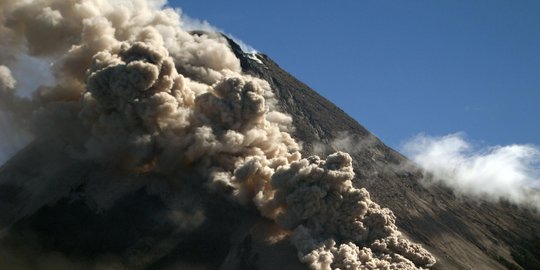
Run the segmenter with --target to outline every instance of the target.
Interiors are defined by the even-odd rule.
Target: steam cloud
[[[540,166],[540,149],[532,145],[520,145],[498,146],[481,149],[475,148],[471,143],[466,141],[462,133],[458,133],[440,137],[432,137],[424,135],[420,135],[407,142],[404,148],[406,153],[433,176],[424,179],[426,184],[440,183],[454,190],[457,194],[496,201],[503,199],[519,205],[540,209],[540,174],[538,170]]]
[[[377,143],[376,137],[371,135],[364,138],[360,138],[348,132],[338,132],[335,138],[327,143],[321,143],[317,142],[313,143],[312,152],[318,155],[326,155],[333,151],[340,151],[347,152],[351,154],[360,152],[371,147]]]
[[[272,220],[288,233],[298,252],[299,259],[313,269],[411,269],[433,266],[435,258],[419,245],[410,242],[397,230],[394,213],[370,200],[369,193],[352,185],[354,176],[351,157],[343,152],[334,153],[324,159],[317,156],[302,158],[299,145],[291,136],[292,118],[278,111],[272,90],[266,81],[242,73],[239,61],[230,49],[226,40],[218,33],[193,34],[184,30],[180,12],[165,7],[162,1],[35,0],[31,1],[4,1],[0,3],[2,24],[2,51],[19,55],[24,54],[53,60],[54,86],[39,86],[30,98],[16,96],[17,85],[8,67],[18,59],[7,54],[0,57],[5,65],[0,67],[0,106],[22,130],[38,140],[51,140],[67,145],[74,157],[115,165],[129,172],[154,172],[174,178],[184,171],[196,172],[209,192],[228,198],[234,203],[258,209],[261,215]],[[180,185],[189,180],[177,178]]]

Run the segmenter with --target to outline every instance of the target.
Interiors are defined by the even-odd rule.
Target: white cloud
[[[457,194],[496,201],[502,199],[524,206],[528,206],[540,209],[540,175],[539,171],[540,159],[540,149],[533,145],[516,145],[498,146],[478,148],[467,141],[462,133],[458,133],[440,137],[433,137],[420,134],[404,144],[404,153],[432,175],[424,179],[425,184],[440,183],[454,190]]]

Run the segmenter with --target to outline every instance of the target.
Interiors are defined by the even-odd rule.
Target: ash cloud
[[[404,144],[405,153],[414,161],[420,165],[429,175],[423,179],[425,184],[441,184],[450,188],[460,195],[494,201],[504,200],[518,205],[540,209],[540,149],[533,145],[515,145],[484,147],[478,147],[468,141],[461,132],[440,137],[433,137],[425,135],[419,135]]]
[[[394,213],[370,200],[368,190],[353,187],[352,159],[347,153],[338,152],[325,157],[301,157],[299,144],[291,137],[292,118],[278,111],[271,86],[264,80],[242,73],[240,64],[224,37],[215,32],[191,33],[183,29],[182,18],[178,11],[164,6],[164,1],[35,0],[26,2],[12,1],[2,2],[2,35],[11,38],[2,41],[2,50],[23,52],[35,57],[52,60],[51,71],[55,83],[37,87],[30,97],[20,97],[8,63],[0,69],[2,110],[13,116],[13,121],[37,141],[45,141],[60,145],[75,159],[96,162],[131,174],[154,174],[162,176],[175,188],[157,192],[167,200],[172,211],[167,217],[180,227],[196,227],[208,222],[204,210],[209,201],[188,193],[225,199],[228,203],[249,209],[256,209],[260,216],[273,221],[297,249],[299,259],[313,269],[376,269],[388,267],[396,269],[414,269],[433,266],[435,259],[428,251],[406,239],[396,227]],[[339,148],[352,143],[344,139],[335,146]],[[93,183],[93,190],[99,192],[100,185]],[[105,194],[124,192],[116,189]]]
[[[352,159],[347,153],[338,152],[328,156],[324,161],[316,155],[279,168],[271,180],[276,190],[273,203],[279,206],[272,215],[278,224],[293,231],[292,242],[298,249],[300,260],[308,265],[312,269],[383,269],[387,268],[404,269],[414,269],[418,266],[432,266],[435,262],[435,258],[419,245],[410,242],[401,235],[395,224],[395,217],[391,210],[381,207],[370,199],[368,191],[364,188],[356,188],[351,184],[354,177]]]
[[[18,127],[16,123],[13,122],[13,117],[8,113],[0,112],[0,139],[1,137],[0,146],[0,166],[4,164],[11,157],[26,146],[31,140],[31,136],[26,132]]]

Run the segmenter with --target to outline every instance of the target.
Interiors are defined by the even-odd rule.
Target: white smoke
[[[442,184],[452,189],[458,194],[471,197],[486,199],[492,201],[506,200],[519,205],[540,208],[540,149],[533,145],[515,145],[484,147],[479,148],[467,141],[463,133],[458,133],[440,137],[435,137],[424,135],[418,135],[404,144],[404,152],[414,161],[432,175],[423,179],[427,185],[437,183]]]
[[[364,137],[357,136],[346,131],[338,132],[334,139],[326,143],[314,142],[311,150],[314,154],[319,155],[327,155],[336,151],[340,151],[347,152],[351,154],[361,152],[372,147],[378,143],[376,136],[371,135]]]

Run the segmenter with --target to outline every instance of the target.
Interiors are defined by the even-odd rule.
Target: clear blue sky
[[[205,20],[267,54],[285,69],[339,106],[389,145],[398,148],[403,141],[421,132],[437,136],[463,131],[472,139],[487,145],[525,143],[540,145],[540,1],[485,0],[481,1],[457,0],[435,1],[383,1],[379,0],[303,1],[211,1],[187,0],[168,2],[172,6],[179,7],[191,17]]]

